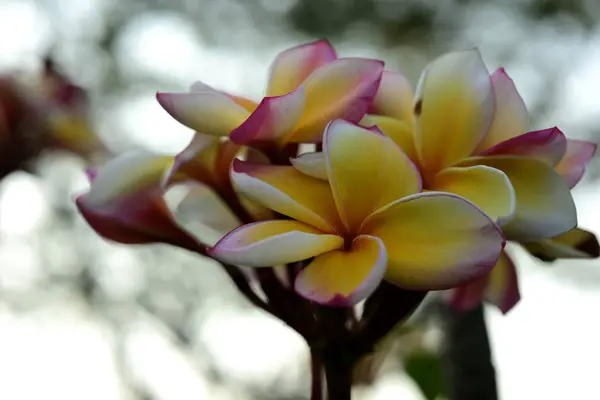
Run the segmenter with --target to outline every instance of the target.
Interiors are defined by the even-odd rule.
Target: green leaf
[[[442,362],[440,357],[437,353],[420,350],[411,354],[404,359],[404,367],[407,374],[412,378],[427,400],[435,400],[441,397],[447,397],[445,383],[443,375]]]

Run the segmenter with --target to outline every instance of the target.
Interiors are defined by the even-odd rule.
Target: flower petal
[[[285,95],[277,97],[265,97],[258,106],[251,116],[238,127],[233,129],[229,137],[233,141],[239,144],[248,144],[254,140],[261,141],[276,141],[280,142],[291,134],[303,114],[306,100],[304,87],[300,87],[295,90]]]
[[[490,77],[478,51],[474,50],[446,54],[431,63],[423,73],[415,95],[416,137],[416,147],[419,154],[422,167],[430,173],[442,169],[471,154],[479,144],[490,125],[494,109],[493,94]]]
[[[209,250],[209,254],[220,261],[231,264],[255,267],[266,267],[280,265],[305,260],[344,246],[344,239],[336,235],[325,234],[310,226],[293,220],[275,220],[248,224],[240,227],[229,233]]]
[[[487,134],[478,146],[478,152],[485,150],[497,144],[518,136],[527,131],[529,121],[527,109],[512,80],[505,71],[504,68],[500,68],[493,73],[491,79],[494,93],[495,107],[493,120]]]
[[[505,314],[513,308],[520,301],[520,294],[515,266],[512,260],[506,252],[502,252],[501,256],[489,275],[488,284],[485,294],[485,299],[499,308]]]
[[[590,162],[596,151],[597,145],[592,142],[580,140],[572,140],[567,140],[566,153],[563,158],[555,168],[558,173],[566,179],[570,188],[573,188],[582,178],[588,163]]]
[[[172,162],[172,158],[146,153],[130,153],[118,157],[99,170],[94,178],[89,192],[76,199],[77,207],[85,219],[96,232],[107,239],[121,243],[131,244],[154,243],[163,242],[201,253],[205,250],[191,235],[177,225],[163,198],[163,192],[160,184],[165,172]]]
[[[382,75],[381,82],[378,90],[369,109],[369,113],[393,118],[406,123],[411,124],[413,120],[413,91],[409,82],[401,73],[388,71],[384,71]]]
[[[508,176],[514,189],[517,202],[517,207],[513,219],[507,224],[502,227],[508,239],[519,241],[535,241],[556,236],[569,231],[577,225],[577,218],[575,206],[569,188],[564,179],[557,174],[553,169],[544,163],[535,159],[512,156],[495,156],[491,157],[472,157],[459,165],[484,165],[501,170]]]
[[[330,251],[317,257],[304,269],[300,272],[296,278],[294,286],[297,293],[311,301],[321,304],[332,306],[351,307],[366,298],[377,288],[385,273],[387,262],[387,256],[385,247],[379,238],[363,235],[355,238],[350,249]]]
[[[445,168],[441,173],[437,174],[434,181],[431,186],[431,190],[453,193],[466,198],[474,203],[495,221],[501,224],[508,222],[514,213],[516,208],[516,197],[511,183],[507,176],[500,170],[486,166],[474,166],[465,168],[457,167]]]
[[[551,166],[556,166],[565,154],[567,147],[567,140],[564,134],[556,127],[546,129],[528,132],[497,144],[481,153],[480,156],[493,155],[510,155],[534,158],[546,163]]]
[[[328,183],[305,175],[297,171],[291,166],[277,166],[262,164],[253,164],[236,159],[233,164],[231,176],[234,184],[240,191],[264,206],[289,217],[308,224],[328,233],[339,231],[340,222],[330,188]]]
[[[482,303],[484,299],[486,290],[489,282],[489,273],[481,277],[475,279],[468,283],[444,292],[442,297],[455,309],[463,312],[472,310]]]
[[[401,150],[388,138],[342,120],[335,120],[328,125],[324,137],[324,151],[326,159],[328,176],[337,208],[346,228],[353,232],[358,229],[366,217],[376,210],[405,196],[420,192],[421,188],[420,176],[415,166]]]
[[[416,151],[413,130],[412,126],[402,121],[392,118],[384,116],[368,115],[369,121],[379,127],[382,132],[396,143],[411,160],[418,161],[418,156]]]
[[[198,81],[193,83],[190,87],[190,92],[202,92],[211,91],[223,94],[230,98],[236,103],[246,109],[247,111],[252,112],[257,108],[258,104],[252,100],[248,99],[244,97],[235,95],[218,90],[202,82]]]
[[[184,125],[199,132],[217,136],[226,136],[248,118],[249,112],[226,95],[216,91],[206,91],[202,92],[180,93],[157,93],[156,97],[159,103],[171,116]]]
[[[425,192],[404,198],[393,203],[371,215],[365,222],[361,229],[361,233],[382,238],[388,253],[388,267],[385,278],[403,288],[414,290],[443,290],[464,284],[485,274],[494,266],[505,244],[502,232],[486,214],[469,201],[456,195],[437,192]]]
[[[600,247],[596,236],[591,232],[578,228],[576,228],[556,237],[535,242],[527,243],[521,243],[525,249],[535,257],[543,261],[550,262],[560,259],[599,258],[600,254]]]
[[[306,91],[306,105],[304,113],[293,135],[289,140],[293,142],[318,142],[322,140],[323,130],[330,121],[338,118],[358,123],[367,111],[378,88],[383,70],[383,62],[378,60],[357,58],[345,58],[333,61],[314,71],[302,84]]]
[[[306,175],[319,179],[328,180],[327,173],[325,156],[323,152],[311,152],[307,153],[304,153],[296,158],[289,159],[294,167],[295,168]]]
[[[280,53],[275,59],[271,65],[270,76],[267,89],[267,96],[282,96],[294,90],[315,70],[325,64],[337,59],[336,52],[330,43],[326,40],[319,40],[317,41],[293,47]]]

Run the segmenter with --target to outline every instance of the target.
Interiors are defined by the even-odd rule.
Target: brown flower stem
[[[326,400],[351,400],[352,378],[354,363],[351,358],[348,358],[345,352],[349,350],[342,347],[338,349],[336,345],[331,351],[326,351],[324,357],[324,365],[326,381]]]
[[[495,369],[493,364],[490,345],[484,317],[484,309],[482,304],[470,311],[462,312],[457,311],[445,303],[440,303],[439,308],[444,327],[445,341],[443,356],[445,374],[449,389],[449,400],[498,400]]]

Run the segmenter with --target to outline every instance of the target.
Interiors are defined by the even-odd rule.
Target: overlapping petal
[[[479,165],[470,167],[454,167],[448,168],[437,174],[430,188],[433,190],[453,193],[466,198],[474,203],[490,216],[494,220],[501,224],[508,222],[512,217],[516,209],[516,197],[511,183],[507,176],[500,170],[486,166]]]
[[[481,277],[475,279],[470,282],[455,288],[449,290],[443,293],[443,298],[455,309],[463,312],[471,310],[475,308],[481,304],[485,297],[485,293],[488,287],[490,272]]]
[[[248,144],[254,141],[264,141],[283,142],[293,131],[302,116],[305,109],[306,96],[304,87],[301,86],[287,94],[276,97],[265,97],[248,119],[247,119],[238,127],[232,130],[229,137],[233,141],[240,144]]]
[[[506,252],[502,252],[501,256],[489,275],[488,284],[485,294],[485,299],[499,308],[505,314],[513,308],[517,304],[520,299],[520,294],[515,266],[511,258]]]
[[[299,171],[309,176],[319,179],[326,180],[328,179],[327,172],[325,156],[323,152],[310,152],[308,153],[304,153],[297,157],[290,160],[293,166]]]
[[[388,253],[388,267],[385,278],[405,289],[420,290],[438,290],[447,289],[464,284],[487,273],[496,263],[505,243],[502,232],[486,214],[469,201],[456,195],[438,192],[426,192],[407,197],[395,202],[371,215],[365,222],[361,229],[362,233],[378,237],[383,240]]]
[[[438,171],[471,154],[479,144],[490,125],[494,109],[493,92],[489,74],[477,49],[447,54],[432,62],[424,71],[416,91],[415,99],[416,135],[416,149],[419,154],[422,167],[427,171]]]
[[[156,97],[160,105],[175,119],[184,125],[199,132],[217,136],[227,136],[230,132],[241,124],[250,116],[250,112],[226,95],[216,91],[204,91],[200,92],[180,93],[157,93]]]
[[[311,226],[292,220],[276,220],[247,224],[229,233],[223,238],[209,251],[210,255],[223,262],[230,264],[254,267],[266,267],[280,265],[305,260],[344,246],[344,239],[336,235],[325,234]]]
[[[412,126],[405,122],[394,118],[384,116],[372,115],[368,115],[368,121],[378,127],[382,132],[396,143],[411,160],[418,161],[418,156],[416,151],[414,135]]]
[[[339,231],[340,225],[339,218],[328,182],[307,176],[290,166],[277,166],[262,164],[253,164],[236,159],[233,164],[231,177],[234,184],[240,191],[264,206],[287,216],[315,227],[325,232]]]
[[[477,157],[466,160],[462,165],[484,165],[501,170],[508,176],[515,192],[517,203],[516,211],[511,221],[502,227],[508,239],[529,242],[554,237],[570,230],[577,225],[577,219],[575,205],[568,186],[563,178],[558,175],[553,169],[543,162],[530,158],[511,156],[494,156],[492,157]]]
[[[358,58],[346,58],[333,61],[324,65],[312,73],[302,84],[306,92],[306,104],[304,113],[295,131],[291,134],[288,140],[294,142],[320,142],[324,129],[329,122],[338,118],[358,123],[367,111],[379,86],[383,69],[383,62],[378,60]]]
[[[556,237],[542,240],[537,242],[522,243],[523,246],[529,253],[543,261],[549,262],[561,259],[596,258],[600,256],[600,247],[596,236],[591,232],[579,228],[575,228],[570,231]]]
[[[315,70],[327,63],[337,59],[337,55],[335,50],[327,40],[318,40],[318,41],[296,46],[282,52],[276,57],[271,66],[270,75],[266,94],[270,97],[275,96],[282,96],[294,90]]]
[[[295,289],[299,294],[312,301],[325,305],[346,307],[355,305],[373,292],[382,280],[386,269],[387,261],[386,249],[382,241],[375,237],[363,235],[355,238],[350,248],[346,250],[342,249],[328,252],[317,257],[304,269],[300,272],[295,281]]]
[[[411,124],[413,120],[413,91],[409,82],[401,73],[389,71],[384,71],[382,75],[381,82],[378,90],[369,109],[369,113],[388,117]]]
[[[328,175],[336,205],[343,222],[348,230],[354,232],[371,213],[384,206],[403,197],[417,193],[421,190],[421,181],[416,167],[400,149],[387,137],[342,120],[335,120],[328,125],[324,137],[324,150]]]
[[[572,140],[567,140],[566,153],[555,169],[559,174],[565,178],[570,188],[573,188],[582,178],[588,164],[595,153],[597,148],[596,144],[588,141],[578,140]]]
[[[563,157],[567,149],[567,140],[564,134],[556,127],[546,129],[528,132],[497,144],[481,153],[480,156],[491,155],[510,155],[534,158],[539,160],[551,166],[557,165]]]
[[[212,91],[223,94],[225,95],[244,108],[249,112],[253,112],[257,108],[258,104],[254,101],[247,98],[218,90],[202,82],[198,81],[193,83],[190,87],[190,92],[201,92]]]
[[[528,113],[525,105],[515,86],[513,81],[508,75],[503,68],[498,68],[491,77],[494,94],[495,109],[492,123],[486,135],[479,145],[477,153],[507,140],[520,135],[527,131],[528,123]]]
[[[203,247],[189,234],[177,225],[164,200],[161,182],[166,171],[172,162],[172,158],[146,153],[129,153],[115,159],[92,175],[94,178],[89,192],[77,198],[76,203],[81,214],[96,232],[107,239],[126,244],[136,244],[162,242],[203,253]]]

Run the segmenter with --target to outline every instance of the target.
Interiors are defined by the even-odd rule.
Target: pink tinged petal
[[[539,160],[551,166],[556,166],[564,156],[567,149],[567,140],[564,134],[556,127],[546,129],[528,132],[499,143],[479,154],[482,156],[490,155],[510,155],[534,158]]]
[[[401,150],[389,138],[342,120],[335,120],[328,125],[324,139],[324,152],[326,159],[327,173],[337,208],[348,231],[355,232],[369,215],[378,209],[405,196],[420,192],[421,188],[420,176],[415,166]]]
[[[304,269],[296,277],[294,287],[297,293],[311,301],[329,306],[350,307],[365,299],[378,287],[385,273],[387,262],[387,256],[385,247],[380,239],[362,234],[354,239],[349,250],[334,250],[317,257]]]
[[[343,119],[357,124],[363,117],[371,103],[379,86],[384,65],[382,61],[372,59],[354,58],[345,58],[333,61],[314,71],[302,84],[306,91],[306,106],[302,117],[290,141],[304,143],[321,141],[324,129],[329,122],[335,119]]]
[[[253,141],[275,141],[283,144],[284,139],[291,134],[303,114],[306,100],[304,87],[298,87],[297,89],[285,95],[277,97],[265,97],[248,119],[238,127],[232,130],[229,136],[231,140],[239,144],[248,144]]]
[[[310,226],[293,220],[275,220],[244,225],[229,233],[214,246],[209,252],[211,256],[223,262],[236,265],[242,265],[252,267],[267,267],[305,260],[336,249],[343,247],[345,241],[337,235],[325,234]]]
[[[319,179],[326,180],[328,179],[326,165],[325,156],[323,152],[311,152],[302,154],[296,158],[289,159],[291,162],[294,168],[299,171],[306,175]]]
[[[527,131],[528,123],[528,113],[525,105],[515,86],[513,81],[508,75],[503,68],[498,68],[491,77],[494,94],[495,104],[495,109],[492,123],[485,137],[478,146],[477,152],[480,152],[507,140],[520,135]]]
[[[437,192],[425,192],[401,199],[379,210],[368,218],[361,229],[361,233],[378,237],[383,240],[388,253],[388,267],[385,278],[403,288],[413,290],[444,290],[465,284],[486,274],[495,264],[506,242],[501,231],[484,212],[468,200],[452,194]]]
[[[485,295],[485,299],[499,308],[501,312],[505,314],[513,308],[520,301],[520,294],[516,270],[515,266],[512,260],[506,252],[502,252],[501,256],[489,275],[488,286]]]
[[[368,113],[390,117],[411,124],[413,120],[413,91],[411,85],[401,73],[388,71],[384,71],[382,75],[381,82],[378,90],[369,109]]]
[[[507,223],[512,217],[516,210],[516,196],[512,185],[506,174],[497,169],[486,166],[479,165],[470,167],[453,167],[444,169],[441,173],[437,174],[434,181],[431,185],[431,190],[453,193],[463,197],[473,202],[495,221],[501,225]]]
[[[184,125],[199,132],[217,136],[227,136],[234,129],[247,119],[250,114],[247,110],[235,102],[228,96],[216,91],[206,91],[204,92],[178,93],[157,93],[156,97],[160,105],[175,119]]]
[[[415,141],[421,164],[427,173],[433,173],[470,155],[480,143],[491,123],[494,105],[492,87],[490,77],[478,51],[474,50],[446,54],[431,63],[423,73],[415,95],[416,136]]]
[[[90,183],[92,183],[96,177],[98,173],[98,169],[96,168],[86,168],[85,171],[85,173]]]
[[[236,159],[233,164],[231,175],[234,184],[238,190],[260,204],[277,212],[312,226],[328,233],[339,231],[341,225],[328,182],[307,176],[296,170],[291,166],[277,166],[262,164],[253,164]]]
[[[214,88],[202,82],[198,81],[193,83],[190,87],[190,92],[211,92],[209,91],[220,93],[225,95],[244,108],[250,112],[254,111],[258,105],[257,103],[251,100],[244,97],[235,95],[214,89]]]
[[[279,96],[287,94],[295,89],[314,71],[325,64],[337,59],[337,55],[331,44],[326,40],[320,40],[291,48],[281,53],[276,57],[271,66],[270,75],[267,90],[267,96]]]
[[[598,258],[600,255],[600,246],[596,237],[593,233],[579,228],[575,228],[563,234],[553,238],[527,243],[521,243],[526,250],[531,254],[542,261],[551,262],[557,259],[581,259]]]
[[[479,306],[484,299],[486,290],[487,290],[489,278],[489,273],[485,275],[461,286],[451,289],[443,293],[443,298],[458,311],[469,311]]]
[[[566,153],[563,158],[555,168],[558,173],[565,178],[570,188],[572,188],[580,181],[584,174],[588,163],[590,162],[596,151],[597,145],[592,142],[580,140],[573,140],[569,139],[567,142],[567,146]]]
[[[466,160],[460,165],[484,165],[501,170],[507,175],[510,180],[515,192],[517,203],[516,211],[511,221],[502,227],[508,239],[526,242],[535,241],[560,235],[574,228],[577,224],[576,208],[568,186],[563,178],[558,175],[553,169],[543,162],[534,159],[512,156],[491,156],[487,157],[476,157]]]
[[[80,212],[93,229],[100,235],[109,240],[127,244],[158,243],[167,243],[201,253],[205,250],[191,235],[177,225],[164,200],[160,183],[165,172],[171,162],[171,158],[145,153],[129,153],[115,159],[99,170],[88,193],[77,198],[76,203]]]

